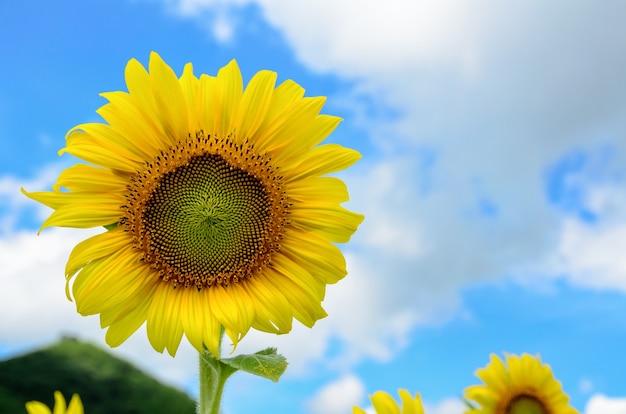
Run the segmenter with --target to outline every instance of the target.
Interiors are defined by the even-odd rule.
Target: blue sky
[[[225,394],[224,412],[348,413],[353,404],[367,405],[367,396],[380,388],[394,394],[398,387],[421,392],[431,414],[462,413],[458,400],[463,388],[475,383],[474,370],[487,364],[491,352],[538,353],[550,364],[577,409],[587,414],[626,413],[625,361],[619,355],[626,338],[626,262],[623,251],[626,241],[626,51],[626,5],[616,1],[510,1],[411,1],[363,2],[338,1],[292,2],[277,0],[90,0],[26,1],[0,3],[0,202],[0,312],[11,316],[0,321],[0,357],[42,346],[68,333],[105,346],[97,317],[80,318],[64,295],[63,265],[71,246],[94,232],[50,229],[34,235],[46,212],[19,194],[20,185],[32,190],[48,189],[58,172],[75,160],[57,156],[67,130],[80,123],[99,120],[95,110],[105,102],[98,93],[124,89],[123,66],[133,57],[146,64],[150,51],[155,50],[180,74],[185,62],[193,62],[196,73],[213,73],[236,57],[246,81],[259,69],[277,70],[280,80],[291,78],[305,87],[309,96],[328,95],[324,111],[346,119],[329,139],[360,150],[365,157],[354,168],[341,174],[351,190],[350,208],[366,214],[366,221],[344,250],[349,266],[349,277],[328,289],[325,307],[330,315],[310,330],[300,327],[282,338],[251,332],[239,347],[244,352],[275,344],[290,360],[290,369],[278,384],[242,375],[233,377]],[[150,350],[143,328],[114,352],[168,382],[195,394],[196,357],[188,345],[173,359]]]

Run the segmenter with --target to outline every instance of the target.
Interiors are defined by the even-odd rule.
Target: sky
[[[395,395],[398,387],[421,393],[428,414],[460,414],[462,389],[479,382],[473,372],[488,363],[490,353],[536,353],[549,363],[575,408],[586,414],[626,414],[626,361],[622,352],[626,339],[626,86],[626,4],[620,1],[458,0],[317,1],[261,0],[25,0],[0,4],[0,256],[0,359],[46,346],[66,334],[106,347],[97,316],[81,318],[64,295],[64,266],[72,245],[102,230],[47,229],[37,236],[37,229],[50,212],[19,193],[20,186],[32,191],[49,190],[59,172],[77,160],[57,154],[68,130],[79,123],[101,121],[94,111],[106,102],[98,93],[125,89],[124,66],[133,57],[146,65],[151,51],[157,51],[179,76],[185,63],[192,62],[196,73],[214,73],[235,57],[246,81],[261,68],[278,72],[279,81],[293,79],[305,88],[308,96],[328,96],[323,112],[345,118],[328,140],[357,149],[364,155],[357,165],[338,175],[348,183],[351,199],[345,206],[367,217],[349,244],[341,246],[348,262],[348,277],[328,287],[324,306],[329,315],[310,329],[295,323],[293,333],[279,337],[250,331],[236,352],[252,352],[273,345],[290,360],[289,369],[278,383],[237,373],[229,382],[224,397],[224,412],[331,414],[350,413],[353,405],[369,406],[367,396],[380,389]],[[113,353],[194,396],[197,392],[197,354],[185,343],[174,358],[152,350],[143,327]]]

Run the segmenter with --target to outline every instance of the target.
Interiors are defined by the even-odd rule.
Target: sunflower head
[[[251,328],[274,333],[290,332],[293,318],[310,327],[326,314],[321,305],[327,284],[336,282],[346,275],[345,259],[335,243],[347,242],[364,217],[340,206],[349,199],[345,183],[329,174],[346,168],[361,158],[359,152],[334,144],[321,144],[340,122],[338,117],[320,114],[325,97],[304,97],[304,89],[290,79],[276,86],[277,73],[263,70],[254,75],[244,89],[241,73],[234,59],[214,76],[194,75],[191,63],[186,65],[180,78],[157,54],[152,52],[147,70],[136,60],[129,61],[125,73],[128,92],[111,92],[102,94],[109,102],[97,111],[106,122],[82,124],[67,132],[67,146],[61,150],[87,162],[63,170],[51,192],[24,193],[54,210],[41,227],[55,226],[85,228],[105,226],[107,230],[78,244],[71,253],[66,268],[68,297],[75,299],[78,312],[84,315],[100,314],[101,326],[108,328],[106,340],[112,347],[122,343],[145,322],[152,347],[174,355],[184,334],[198,351],[206,347],[217,355],[222,327],[235,345]]]
[[[420,394],[416,393],[414,397],[405,389],[399,389],[398,392],[402,403],[398,404],[391,395],[383,391],[378,391],[371,395],[370,398],[376,414],[424,414]],[[353,414],[367,414],[364,410],[358,407],[353,407]]]
[[[65,399],[60,391],[55,391],[54,394],[55,404],[52,412],[45,404],[38,401],[31,401],[26,403],[26,410],[28,414],[83,414],[84,412],[83,406],[80,398],[78,394],[73,395],[68,406],[66,403]]]
[[[569,405],[569,398],[562,390],[560,382],[556,380],[549,365],[543,364],[538,356],[536,357],[526,354],[519,356],[506,354],[504,361],[492,353],[490,363],[484,368],[477,370],[476,374],[485,384],[471,386],[465,389],[465,400],[476,402],[480,406],[469,409],[465,414],[575,414],[579,412]]]

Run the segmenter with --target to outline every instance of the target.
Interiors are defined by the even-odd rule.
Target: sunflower
[[[398,405],[391,395],[383,391],[378,391],[371,395],[370,399],[373,405],[376,414],[424,414],[420,394],[416,393],[414,398],[406,389],[399,389],[398,391],[401,401],[401,406]],[[367,414],[364,410],[358,407],[353,407],[353,414]]]
[[[349,167],[361,157],[357,151],[334,144],[318,145],[336,128],[341,118],[319,114],[326,97],[304,97],[304,89],[290,79],[275,87],[277,73],[263,70],[255,74],[244,89],[241,73],[235,60],[219,70],[217,76],[195,76],[189,62],[179,78],[157,53],[151,53],[147,71],[137,60],[130,60],[124,73],[128,90],[101,94],[109,101],[96,112],[107,122],[82,124],[67,132],[66,147],[58,153],[68,153],[87,162],[63,170],[51,192],[24,193],[54,210],[41,227],[55,226],[85,228],[104,226],[108,230],[76,244],[66,264],[67,294],[82,315],[99,314],[109,346],[118,346],[145,323],[150,343],[159,353],[166,349],[174,357],[183,335],[201,352],[204,345],[217,356],[222,327],[235,346],[251,328],[277,334],[290,332],[294,318],[309,328],[326,314],[321,305],[327,284],[335,283],[346,275],[345,259],[335,243],[346,243],[364,218],[339,205],[349,199],[344,181],[327,175]]]
[[[78,394],[74,394],[68,406],[61,392],[55,391],[54,395],[55,403],[53,411],[52,411],[44,404],[38,401],[31,401],[26,403],[26,409],[28,414],[83,414],[84,412],[83,406],[80,398]]]
[[[505,355],[505,362],[492,353],[490,363],[484,368],[477,370],[476,374],[485,384],[466,387],[465,394],[466,400],[472,400],[483,407],[469,409],[465,414],[574,414],[579,412],[569,405],[569,398],[562,390],[560,382],[554,378],[550,366],[541,362],[540,358],[525,354],[521,356],[511,355]]]

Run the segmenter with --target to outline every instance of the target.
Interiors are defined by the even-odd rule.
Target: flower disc
[[[263,248],[269,211],[267,196],[260,182],[244,171],[230,167],[219,155],[201,155],[195,157],[186,165],[164,175],[156,189],[151,193],[147,201],[142,219],[145,237],[148,241],[149,250],[159,268],[163,268],[166,275],[173,274],[183,279],[186,288],[192,282],[199,288],[217,283],[228,285],[231,279],[250,273],[246,268],[254,261]],[[174,283],[183,282],[175,278]]]
[[[89,163],[72,166],[61,173],[51,192],[24,193],[55,210],[41,227],[56,226],[84,228],[105,226],[107,231],[80,242],[71,252],[66,268],[68,298],[73,296],[79,313],[86,315],[99,314],[110,346],[120,345],[145,322],[149,341],[157,351],[175,354],[183,335],[201,352],[205,346],[216,355],[222,327],[235,345],[251,328],[274,333],[290,332],[293,318],[310,327],[326,314],[321,305],[327,284],[336,282],[346,275],[345,260],[335,244],[347,242],[364,217],[340,206],[349,198],[344,182],[327,174],[347,168],[361,157],[359,153],[336,144],[321,144],[341,120],[337,117],[318,114],[326,100],[322,97],[304,97],[304,89],[291,80],[275,86],[276,72],[258,71],[245,88],[236,61],[232,61],[213,76],[195,76],[189,63],[179,78],[158,54],[152,52],[147,71],[137,60],[129,61],[125,74],[128,92],[110,92],[102,95],[110,102],[97,110],[107,123],[81,124],[68,133],[64,151]]]
[[[549,412],[547,407],[538,399],[531,395],[520,394],[509,401],[506,408],[505,407],[505,412],[509,414],[544,414]]]
[[[156,269],[163,281],[169,281],[175,286],[194,286],[199,289],[217,284],[225,286],[251,277],[270,261],[271,255],[279,249],[278,241],[284,229],[287,210],[281,179],[274,174],[271,168],[257,168],[269,164],[265,157],[253,153],[250,148],[233,148],[230,138],[221,144],[230,151],[209,152],[213,143],[220,143],[219,139],[206,138],[200,131],[184,145],[175,147],[161,154],[143,171],[135,176],[127,194],[127,213],[122,220],[128,231],[135,233],[139,248],[144,251],[144,260]],[[236,165],[243,160],[249,160],[241,168]]]

